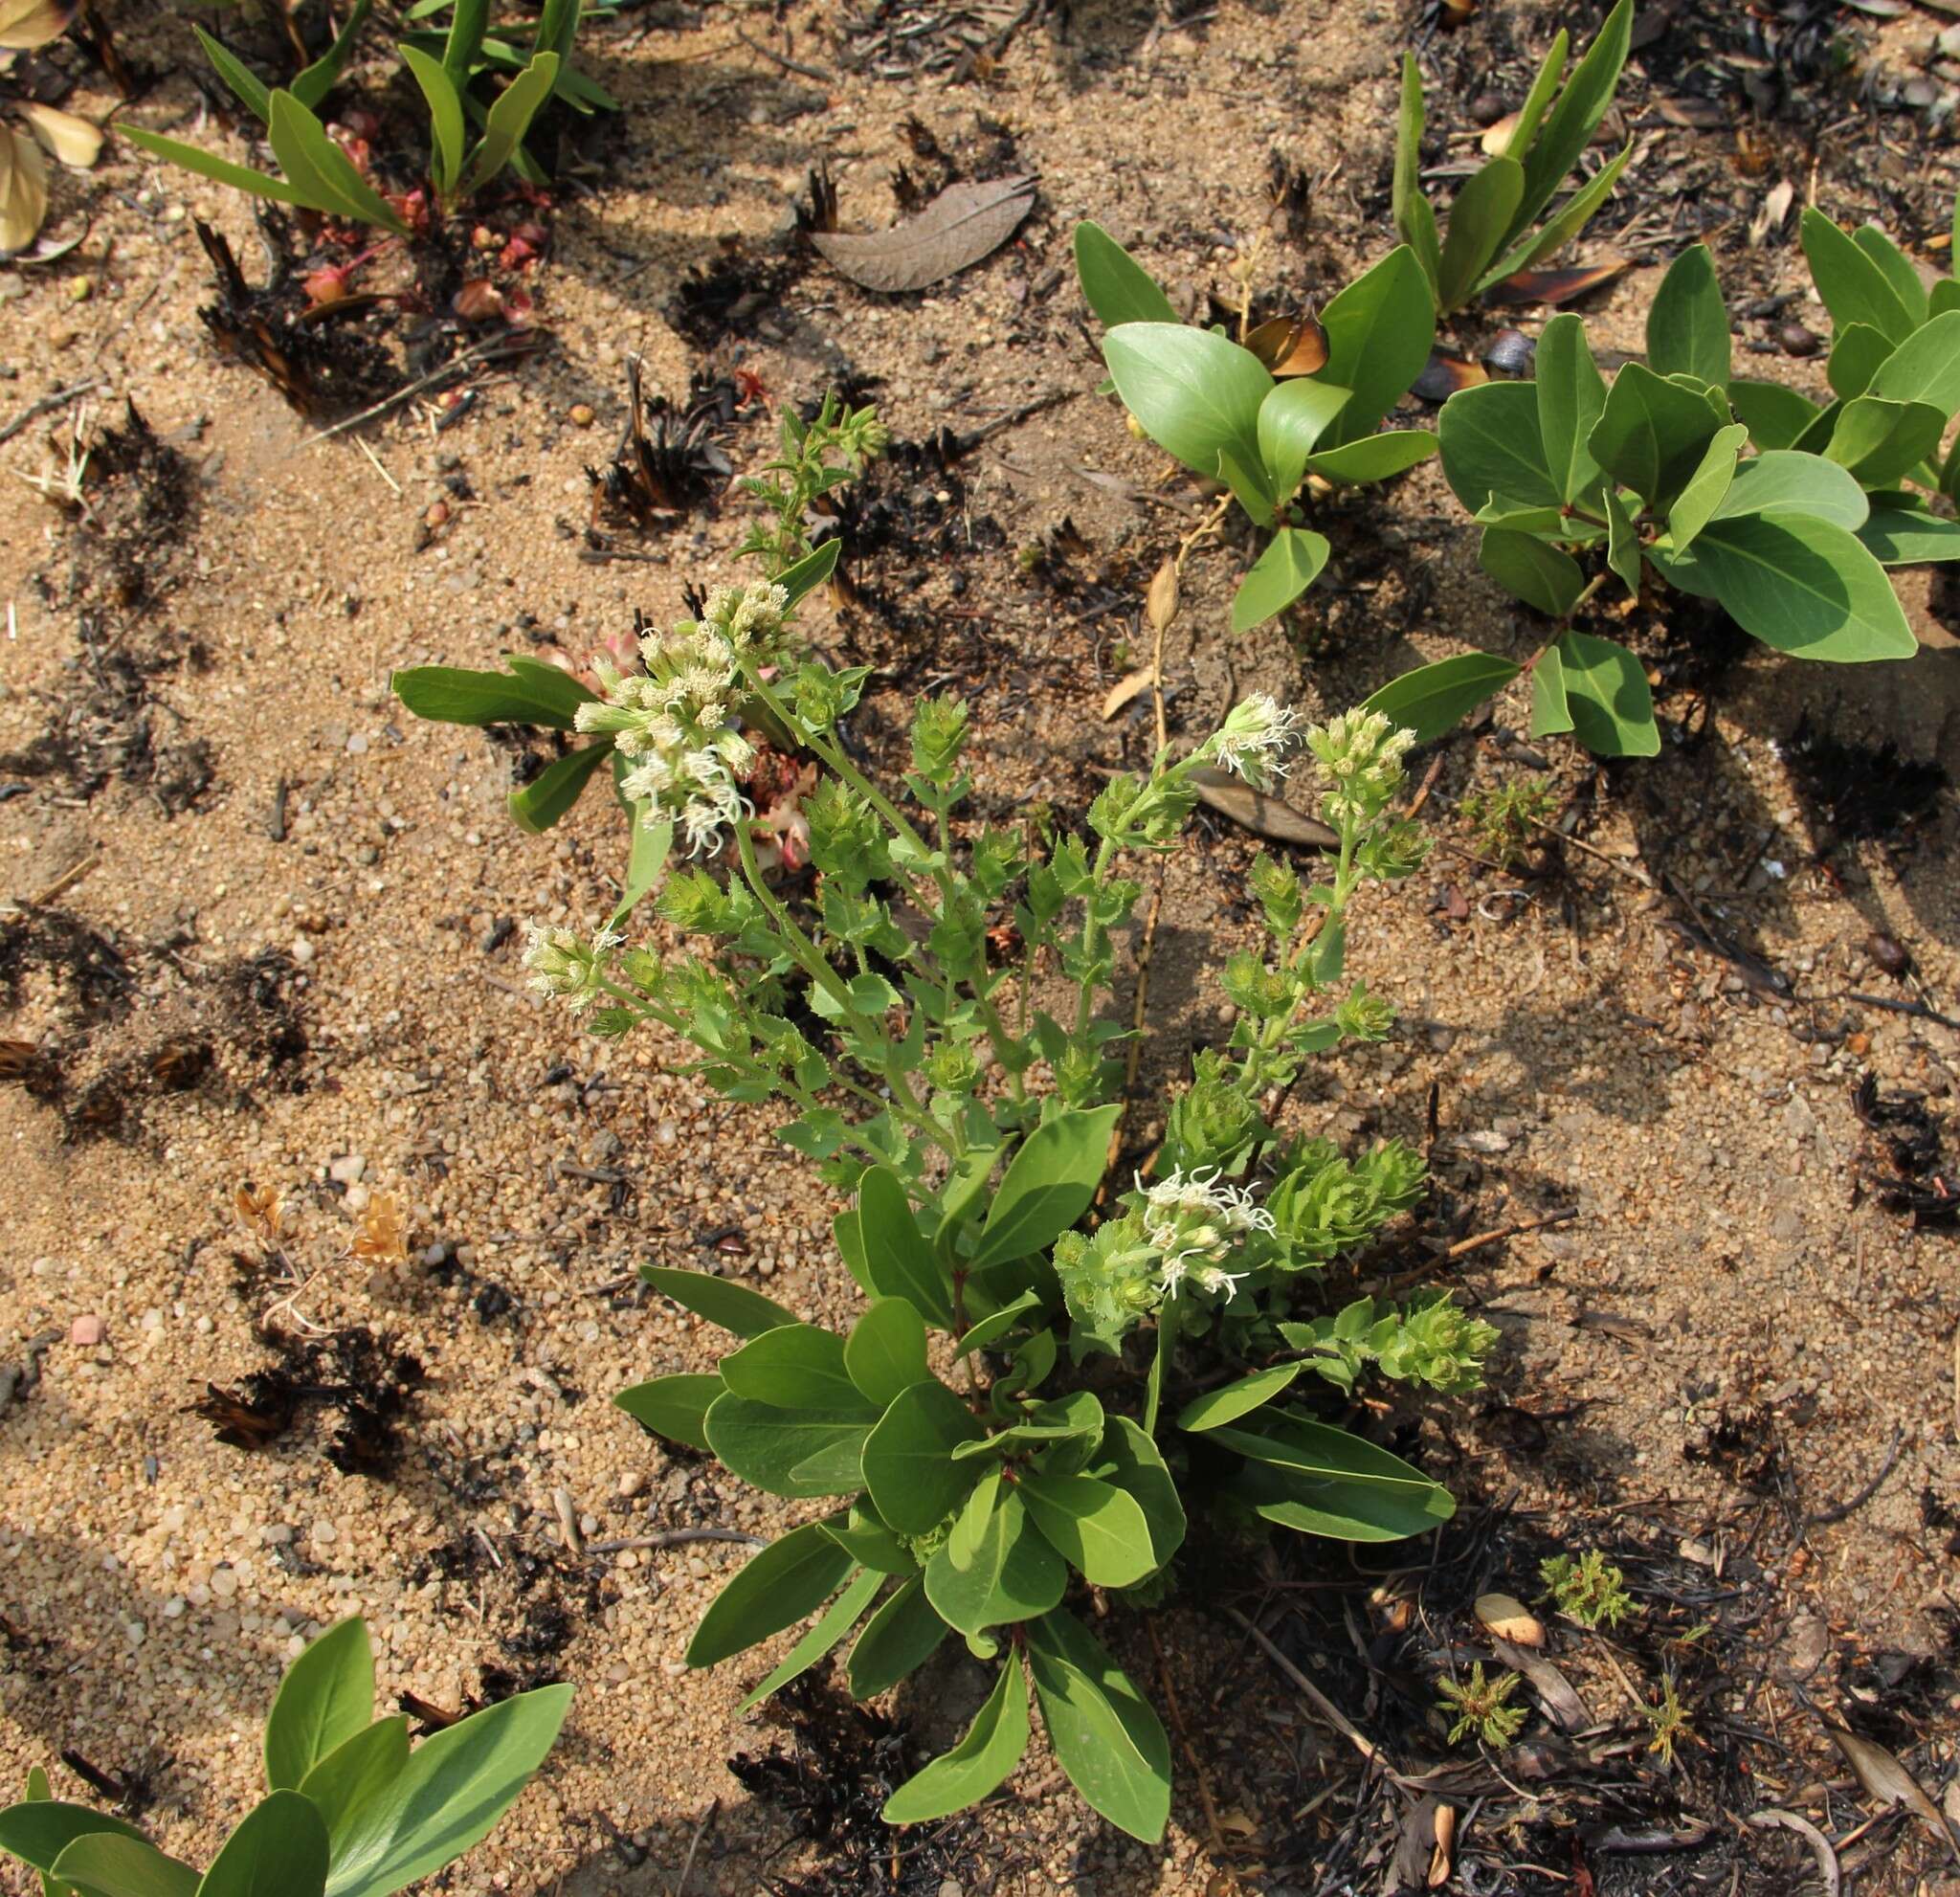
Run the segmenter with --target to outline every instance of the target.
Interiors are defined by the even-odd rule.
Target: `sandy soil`
[[[452,1889],[670,1892],[747,1891],[795,1859],[788,1817],[742,1792],[723,1762],[771,1738],[732,1710],[761,1665],[691,1676],[678,1655],[739,1546],[583,1553],[564,1544],[568,1506],[588,1544],[689,1525],[771,1533],[783,1508],[646,1441],[607,1402],[628,1381],[711,1362],[714,1339],[630,1284],[638,1263],[716,1261],[814,1318],[850,1309],[827,1234],[834,1205],[758,1113],[711,1099],[659,1044],[586,1042],[522,989],[511,922],[591,919],[609,906],[622,839],[598,797],[543,840],[503,819],[512,756],[478,733],[414,725],[386,691],[394,665],[484,663],[531,636],[573,653],[730,573],[740,504],[701,511],[615,563],[582,560],[588,480],[622,421],[626,352],[677,397],[701,358],[669,321],[680,280],[743,238],[768,257],[810,163],[831,157],[847,228],[885,222],[909,114],[968,164],[999,147],[1043,176],[1040,208],[1006,251],[923,296],[877,298],[814,266],[721,346],[785,402],[858,374],[906,441],[1059,399],[974,451],[934,505],[952,552],[888,564],[887,606],[816,631],[885,668],[862,735],[885,755],[919,685],[947,676],[978,698],[980,802],[1082,805],[1103,769],[1145,753],[1148,709],[1098,721],[1134,616],[1072,604],[1015,557],[1069,518],[1089,571],[1129,588],[1181,530],[1193,500],[1100,401],[1066,258],[1070,223],[1093,213],[1179,285],[1229,294],[1234,251],[1268,229],[1267,152],[1316,180],[1305,234],[1274,234],[1261,267],[1276,301],[1310,299],[1381,249],[1391,72],[1409,22],[1356,0],[1305,13],[1230,1],[1187,29],[1117,6],[1031,22],[988,77],[915,69],[909,40],[853,74],[845,9],[644,8],[606,33],[595,56],[629,114],[565,209],[536,293],[550,349],[481,379],[475,412],[441,435],[423,409],[323,445],[261,380],[214,359],[195,314],[209,285],[192,212],[257,254],[240,203],[121,147],[57,202],[96,222],[65,264],[1,274],[7,410],[90,378],[96,427],[130,397],[191,469],[185,519],[141,540],[134,583],[78,525],[16,479],[0,482],[0,750],[49,760],[64,738],[107,765],[18,772],[0,810],[12,993],[1,1033],[52,1054],[64,1100],[0,1094],[13,1212],[0,1275],[0,1355],[39,1370],[1,1417],[2,1783],[66,1749],[147,1793],[158,1841],[201,1860],[255,1790],[256,1725],[282,1665],[318,1623],[359,1610],[372,1627],[384,1689],[444,1704],[561,1674],[581,1691],[553,1764]],[[1456,799],[1509,773],[1522,703],[1443,748],[1431,867],[1356,925],[1354,964],[1405,1015],[1397,1040],[1320,1073],[1291,1106],[1303,1123],[1427,1137],[1433,1089],[1446,1240],[1573,1207],[1571,1220],[1469,1253],[1451,1272],[1504,1334],[1492,1396],[1437,1407],[1422,1453],[1469,1497],[1539,1510],[1581,1537],[1633,1521],[1708,1564],[1746,1559],[1775,1606],[1756,1634],[1766,1666],[1811,1642],[1810,1695],[1828,1712],[1857,1654],[1944,1651],[1955,1476],[1953,1241],[1860,1191],[1873,1147],[1851,1098],[1863,1074],[1951,1115],[1956,1031],[1853,995],[1948,1010],[1960,986],[1951,797],[1891,845],[1837,837],[1788,762],[1797,723],[1955,762],[1954,594],[1909,591],[1928,650],[1908,675],[1847,677],[1750,658],[1716,678],[1700,740],[1605,776],[1555,746],[1548,764],[1581,817],[1562,876],[1522,882],[1480,867]],[[1188,736],[1254,684],[1336,708],[1420,656],[1532,639],[1486,581],[1438,480],[1425,472],[1353,518],[1295,640],[1225,632],[1235,556],[1201,557],[1171,646],[1174,725]],[[964,1888],[1181,1892],[1227,1888],[1187,1771],[1170,1839],[1152,1854],[1090,1826],[1039,1757],[976,1836]],[[266,1315],[306,1340],[361,1327],[420,1363],[382,1476],[334,1466],[338,1413],[317,1401],[269,1448],[230,1447],[189,1406],[270,1366]],[[1290,1687],[1189,1593],[1158,1623],[1219,1805],[1275,1848],[1310,1797],[1274,1764],[1275,1729],[1302,1729]],[[1164,1075],[1216,1023],[1209,974],[1245,935],[1242,835],[1211,827],[1167,868],[1150,997]],[[902,1708],[942,1733],[977,1699],[978,1668],[959,1662]],[[408,1212],[406,1263],[349,1257],[365,1213],[390,1194]],[[1730,233],[1723,268],[1750,289],[1801,287],[1791,245],[1749,251]],[[1596,300],[1598,341],[1636,348],[1649,269]],[[139,667],[144,747],[101,710],[100,679],[120,653]],[[1488,23],[1502,74],[1551,26],[1505,8]],[[248,1183],[284,1207],[279,1247],[255,1242],[233,1203]],[[11,470],[46,467],[65,413],[0,449]],[[171,126],[195,101],[174,73],[131,116]],[[129,23],[130,52],[175,65],[177,28]],[[1716,952],[1685,926],[1693,911],[1775,973]],[[1906,945],[1916,981],[1874,965],[1875,930]],[[1720,142],[1652,120],[1689,164]],[[1815,1522],[1884,1467],[1880,1488],[1842,1523]],[[1521,1451],[1505,1408],[1558,1419]],[[729,445],[738,465],[768,439],[758,416]],[[1921,1761],[1950,1774],[1952,1726]],[[1777,170],[1731,186],[1751,207]],[[327,1356],[319,1382],[369,1373]]]

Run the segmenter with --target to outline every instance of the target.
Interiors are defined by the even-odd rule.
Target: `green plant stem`
[[[1143,1429],[1147,1436],[1154,1437],[1165,1385],[1174,1350],[1183,1309],[1183,1301],[1173,1293],[1159,1311],[1154,1353],[1147,1386]]]
[[[1078,1038],[1087,1034],[1094,1006],[1094,982],[1088,969],[1106,944],[1106,932],[1098,920],[1096,904],[1098,895],[1107,877],[1116,853],[1116,844],[1111,837],[1103,837],[1100,842],[1092,872],[1092,887],[1086,901],[1080,952],[1085,972],[1080,984],[1075,1032]]]

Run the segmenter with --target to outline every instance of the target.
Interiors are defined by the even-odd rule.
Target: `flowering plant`
[[[661,1375],[619,1394],[617,1403],[655,1434],[707,1453],[766,1492],[823,1508],[749,1560],[709,1606],[686,1655],[704,1667],[815,1618],[748,1698],[751,1706],[852,1639],[845,1669],[854,1694],[880,1693],[924,1663],[950,1632],[1001,1669],[965,1738],[897,1789],[884,1810],[893,1823],[935,1819],[991,1794],[1021,1759],[1037,1705],[1060,1765],[1093,1808],[1137,1838],[1156,1839],[1169,1813],[1169,1748],[1155,1712],[1071,1605],[1090,1588],[1148,1607],[1166,1595],[1194,1496],[1224,1533],[1265,1533],[1269,1524],[1347,1541],[1393,1541],[1447,1520],[1453,1500],[1416,1468],[1344,1424],[1345,1399],[1371,1373],[1457,1392],[1473,1386],[1493,1332],[1437,1297],[1401,1308],[1325,1298],[1325,1269],[1420,1196],[1422,1161],[1397,1141],[1351,1160],[1276,1123],[1275,1105],[1313,1054],[1389,1034],[1392,1010],[1343,975],[1348,908],[1362,887],[1408,875],[1422,856],[1418,833],[1394,811],[1410,737],[1377,713],[1351,713],[1311,729],[1263,694],[1243,701],[1195,748],[1108,783],[1078,835],[1040,820],[968,821],[968,709],[950,697],[918,703],[902,793],[889,793],[859,769],[840,735],[868,674],[819,665],[794,645],[790,588],[766,582],[710,594],[701,617],[645,644],[642,672],[613,676],[577,722],[618,748],[625,793],[679,827],[692,852],[652,901],[667,947],[627,940],[617,918],[592,935],[539,929],[526,954],[534,982],[607,1038],[656,1026],[696,1049],[695,1072],[732,1100],[787,1105],[779,1135],[848,1198],[832,1230],[866,1307],[841,1335],[727,1278],[649,1265],[644,1280],[737,1340],[713,1372]],[[1262,855],[1250,873],[1262,941],[1231,956],[1221,981],[1236,1019],[1169,1107],[1163,1142],[1118,1186],[1130,1031],[1108,1015],[1117,943],[1143,892],[1128,864],[1174,849],[1207,768],[1270,788],[1308,752],[1337,844],[1323,881]],[[748,756],[740,721],[812,758],[807,882],[770,877],[758,859],[758,819],[737,790]]]

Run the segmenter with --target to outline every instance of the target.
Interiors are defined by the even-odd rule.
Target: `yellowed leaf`
[[[1130,673],[1111,686],[1102,703],[1101,715],[1104,721],[1109,720],[1139,696],[1149,689],[1153,674],[1151,668],[1144,667]]]
[[[1522,1646],[1542,1647],[1546,1640],[1545,1629],[1541,1621],[1513,1596],[1500,1593],[1489,1593],[1477,1597],[1475,1611],[1481,1623],[1493,1635]]]

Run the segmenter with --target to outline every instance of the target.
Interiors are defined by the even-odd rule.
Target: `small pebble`
[[[1883,972],[1896,978],[1903,977],[1910,971],[1912,964],[1911,954],[1903,944],[1889,934],[1874,933],[1868,940],[1867,948],[1872,959]]]
[[[595,418],[595,412],[590,405],[583,403],[572,405],[568,413],[569,420],[578,428],[587,428],[592,425]]]
[[[1793,357],[1806,358],[1816,355],[1822,346],[1822,338],[1801,324],[1792,322],[1782,324],[1777,331],[1777,339],[1786,353]]]
[[[105,1333],[104,1321],[99,1315],[87,1314],[76,1318],[71,1325],[70,1341],[72,1345],[92,1348],[101,1343]]]

